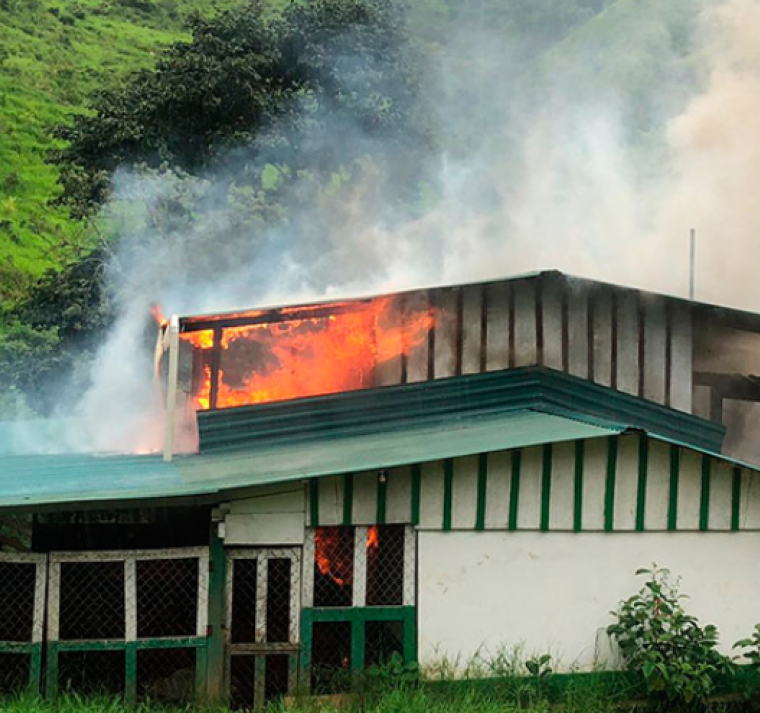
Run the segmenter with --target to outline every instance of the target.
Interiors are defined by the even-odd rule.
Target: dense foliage
[[[424,132],[412,118],[417,92],[417,79],[406,39],[403,13],[391,0],[317,0],[311,3],[293,5],[268,22],[261,2],[253,2],[209,20],[197,18],[192,25],[193,40],[170,47],[153,70],[143,71],[121,86],[98,94],[92,115],[77,115],[72,125],[59,129],[59,137],[68,143],[55,157],[62,170],[63,198],[77,218],[94,211],[108,198],[111,175],[119,166],[141,164],[155,168],[165,164],[195,173],[228,157],[230,149],[245,147],[245,165],[236,172],[236,182],[259,184],[266,164],[286,166],[291,176],[305,170],[329,175],[354,162],[358,151],[371,151],[371,144],[343,143],[338,151],[336,126],[357,127],[368,139],[383,138],[385,158],[389,141],[397,143],[399,157],[418,150],[424,143]]]
[[[647,579],[640,591],[624,601],[613,615],[618,620],[606,630],[615,638],[626,666],[631,670],[640,673],[654,698],[663,700],[670,706],[677,704],[688,706],[703,701],[714,692],[719,678],[731,672],[733,667],[731,660],[717,651],[718,633],[714,625],[702,626],[696,617],[686,612],[683,603],[685,595],[680,594],[677,585],[671,582],[669,570],[655,566],[651,569],[639,569],[636,575],[646,575]]]

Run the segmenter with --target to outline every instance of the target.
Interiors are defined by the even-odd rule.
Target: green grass
[[[444,695],[426,690],[397,690],[389,691],[369,701],[326,698],[322,699],[306,699],[286,705],[279,703],[270,705],[267,713],[314,713],[340,710],[346,713],[519,713],[547,713],[551,710],[555,713],[607,713],[613,709],[608,701],[598,696],[590,695],[581,699],[570,697],[563,701],[550,704],[546,701],[522,702],[511,700],[471,687],[454,692],[448,692]],[[83,698],[73,695],[59,697],[55,702],[26,697],[10,699],[0,703],[0,710],[4,713],[136,713],[171,713],[180,710],[147,703],[132,709],[126,709],[120,701],[106,698]],[[227,713],[228,709],[217,707],[197,707],[198,713]]]
[[[70,113],[86,110],[87,97],[98,88],[114,84],[131,72],[150,66],[163,46],[187,37],[187,20],[192,11],[208,14],[243,2],[240,0],[51,0],[0,0],[0,304],[21,294],[26,284],[48,267],[59,265],[64,254],[89,241],[87,227],[72,221],[62,209],[48,205],[58,194],[57,169],[44,161],[53,144],[49,129],[65,120]]]

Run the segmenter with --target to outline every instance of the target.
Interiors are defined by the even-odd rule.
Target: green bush
[[[648,576],[647,580],[639,592],[622,602],[618,610],[611,613],[618,620],[606,630],[616,640],[627,667],[643,677],[648,692],[657,703],[663,702],[670,707],[702,702],[715,691],[718,678],[735,670],[732,661],[717,651],[718,631],[714,625],[701,626],[696,618],[685,611],[682,602],[687,597],[679,593],[677,584],[671,583],[669,570],[655,566],[651,569],[639,569],[636,574]]]

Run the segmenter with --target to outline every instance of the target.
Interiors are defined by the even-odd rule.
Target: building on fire
[[[634,571],[655,561],[681,576],[696,614],[717,624],[726,646],[749,633],[760,616],[755,594],[760,586],[760,449],[755,434],[760,405],[760,315],[546,272],[501,281],[428,289],[336,303],[173,318],[159,327],[155,374],[167,404],[165,451],[155,455],[34,455],[0,437],[0,687],[45,692],[106,690],[133,700],[227,699],[245,709],[300,688],[321,691],[340,689],[350,674],[396,654],[425,665],[446,659],[455,666],[519,646],[526,654],[550,652],[564,669],[614,665],[614,645],[604,633],[611,609],[638,586]],[[41,441],[55,424],[40,424]]]

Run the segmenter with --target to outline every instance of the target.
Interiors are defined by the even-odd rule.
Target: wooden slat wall
[[[382,365],[377,376],[378,385],[409,382],[540,364],[684,411],[692,411],[692,318],[690,308],[659,296],[643,295],[633,290],[542,278],[525,278],[501,283],[434,289],[404,295],[403,306],[410,316],[431,309],[436,318],[428,338],[411,350],[408,356]]]
[[[423,530],[470,529],[573,531],[700,531],[760,530],[760,475],[691,450],[635,435],[625,435],[498,452],[394,469],[384,473],[385,483],[377,471],[320,480],[319,485],[308,490],[318,498],[317,516],[319,525],[369,525],[381,522],[418,524]],[[415,495],[414,472],[419,472],[419,489]],[[413,522],[416,498],[419,522]],[[348,508],[343,497],[350,492],[351,502]],[[314,504],[308,508],[314,525]]]

